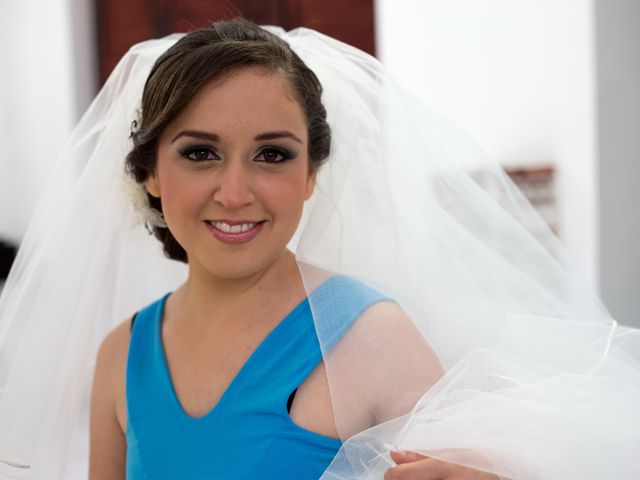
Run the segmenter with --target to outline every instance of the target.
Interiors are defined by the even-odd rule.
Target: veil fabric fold
[[[284,30],[267,27],[285,39],[321,80],[332,136],[332,154],[318,174],[316,191],[308,203],[292,243],[308,294],[331,274],[350,275],[394,299],[367,309],[336,345],[332,320],[340,306],[338,298],[309,296],[326,368],[337,429],[344,444],[323,479],[379,479],[391,464],[389,449],[398,448],[487,471],[508,479],[640,479],[640,465],[636,460],[640,438],[640,331],[617,325],[595,294],[570,270],[562,247],[507,177],[454,126],[397,86],[379,61],[354,48],[308,29]],[[129,130],[140,101],[145,79],[156,58],[180,37],[173,36],[136,45],[121,61],[76,128],[51,177],[0,298],[0,478],[82,478],[86,475],[89,392],[95,354],[102,339],[117,323],[184,281],[187,267],[164,258],[159,242],[146,231],[126,190],[124,159],[130,148]],[[365,398],[377,398],[375,427],[355,422]]]

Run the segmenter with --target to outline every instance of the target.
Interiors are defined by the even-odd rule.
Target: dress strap
[[[376,303],[384,301],[395,302],[392,298],[381,293],[355,278],[343,275],[337,275],[324,282],[308,297],[312,313],[315,319],[315,326],[318,338],[322,339],[322,349],[325,353],[331,350],[340,339],[359,317],[369,308]]]

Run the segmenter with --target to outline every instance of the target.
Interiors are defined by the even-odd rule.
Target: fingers
[[[388,469],[384,476],[384,480],[451,480],[455,479],[464,480],[499,480],[499,477],[493,474],[463,466],[438,460],[427,457],[418,453],[407,451],[392,451],[390,453],[391,458],[398,466]]]
[[[408,452],[412,455],[420,457],[416,460],[408,461],[387,470],[384,476],[384,480],[439,480],[445,478],[445,474],[442,462],[410,452]],[[395,454],[401,452],[392,452],[392,459]]]
[[[428,458],[427,457],[418,453],[409,451],[397,451],[391,450],[390,453],[391,459],[398,465],[424,459]]]

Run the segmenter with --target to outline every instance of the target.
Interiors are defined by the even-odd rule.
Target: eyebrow
[[[297,142],[301,144],[303,143],[301,139],[291,132],[289,131],[284,130],[280,131],[268,132],[257,135],[254,139],[255,141],[271,140],[281,138],[290,138]]]
[[[217,134],[203,131],[191,130],[180,131],[176,136],[174,136],[170,143],[174,143],[179,138],[185,136],[213,141],[214,142],[218,142],[220,138]],[[256,141],[272,140],[282,138],[290,138],[301,144],[303,143],[301,139],[291,132],[286,130],[267,132],[257,135],[254,139]]]
[[[174,136],[170,143],[174,143],[178,139],[183,136],[187,136],[197,138],[208,140],[215,142],[219,141],[219,136],[216,134],[202,131],[188,130],[179,132],[176,136]]]

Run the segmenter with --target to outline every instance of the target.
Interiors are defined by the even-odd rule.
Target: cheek
[[[271,206],[279,211],[283,214],[290,216],[292,221],[297,221],[296,217],[302,209],[307,196],[307,183],[305,182],[306,176],[296,175],[292,174],[278,182],[271,182],[267,188],[269,191],[268,196]]]
[[[205,201],[208,196],[208,190],[203,182],[199,182],[191,176],[187,178],[179,172],[173,172],[165,171],[166,175],[161,175],[160,179],[162,191],[161,201],[165,216],[175,216],[176,214],[191,213],[196,209]]]

